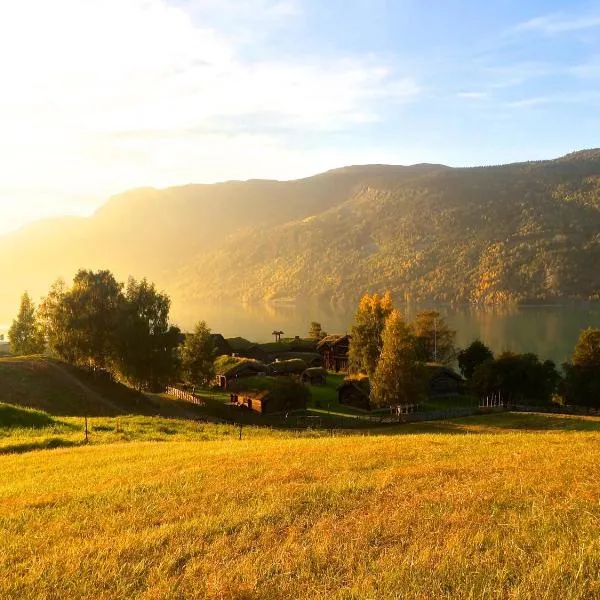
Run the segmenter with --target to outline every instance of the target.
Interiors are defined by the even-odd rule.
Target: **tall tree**
[[[49,294],[42,302],[41,313],[50,344],[56,354],[70,363],[90,368],[105,368],[110,366],[113,361],[119,316],[123,301],[122,284],[118,283],[110,271],[97,271],[80,270],[76,275],[71,288],[66,288],[60,280],[54,285]]]
[[[415,349],[415,342],[409,326],[404,321],[399,311],[393,310],[387,320],[382,336],[382,350],[378,363],[371,381],[371,404],[378,407],[399,404],[411,404],[420,402],[424,394],[424,379]]]
[[[374,375],[382,348],[382,335],[386,321],[393,309],[391,293],[387,291],[382,297],[377,294],[370,295],[366,293],[360,300],[355,316],[354,324],[352,328],[349,355],[350,371],[356,373],[366,373],[370,378]]]
[[[495,359],[485,361],[475,368],[472,379],[472,387],[481,397],[498,394],[505,402],[533,404],[537,405],[550,403],[560,381],[560,377],[552,361],[541,362],[536,354],[518,354],[506,352]]]
[[[461,373],[466,379],[470,380],[477,366],[494,357],[493,352],[481,340],[476,339],[467,347],[458,352],[458,362]]]
[[[67,288],[64,280],[58,279],[52,285],[47,295],[42,300],[38,310],[41,324],[48,344],[48,348],[51,353],[70,363],[75,363],[74,348],[70,345],[70,337],[73,333],[70,329],[70,316],[67,310],[65,299],[67,292]]]
[[[211,336],[211,331],[207,326],[206,322],[200,321],[196,326],[193,334],[187,336],[186,340],[181,352],[182,358],[182,372],[185,382],[194,385],[208,385],[214,376],[214,362],[216,351],[214,342]]]
[[[170,298],[165,294],[159,293],[154,286],[145,279],[138,282],[130,276],[120,311],[116,340],[115,362],[120,375],[138,389],[160,389],[175,377],[178,365],[177,350],[179,342],[179,329],[169,325]]]
[[[565,377],[563,387],[564,398],[567,403],[593,407],[600,407],[600,329],[589,328],[582,331],[573,352],[572,361],[564,364]]]
[[[43,333],[37,318],[35,306],[28,293],[26,291],[22,296],[18,315],[13,321],[8,333],[11,344],[11,349],[14,354],[26,355],[43,353],[45,346],[45,342]]]
[[[451,365],[456,358],[456,350],[455,346],[456,332],[448,327],[444,318],[439,312],[432,310],[419,312],[413,324],[416,345],[416,349],[419,360],[423,362],[433,362],[446,365]]]

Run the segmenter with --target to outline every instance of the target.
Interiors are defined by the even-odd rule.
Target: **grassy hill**
[[[285,300],[310,297],[339,301],[354,300],[361,291],[391,288],[399,298],[488,303],[599,297],[600,281],[596,267],[600,252],[600,150],[589,150],[555,160],[458,170],[438,165],[403,167],[376,165],[343,168],[295,182],[255,181],[177,187],[163,190],[139,189],[113,198],[90,219],[57,219],[38,223],[0,238],[0,277],[7,292],[0,300],[0,314],[11,319],[21,292],[27,288],[35,296],[45,293],[56,276],[71,278],[78,267],[112,269],[121,279],[130,274],[150,277],[173,296],[175,309],[191,314],[195,302],[208,299]]]
[[[409,425],[388,430],[386,435],[302,438],[254,429],[240,442],[229,432],[179,432],[175,442],[134,441],[0,456],[0,598],[15,598],[146,598],[263,599],[437,598],[592,599],[600,593],[600,542],[598,536],[600,480],[600,420],[534,415],[495,415],[436,424]]]

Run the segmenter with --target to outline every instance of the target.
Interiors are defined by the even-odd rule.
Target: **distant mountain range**
[[[157,189],[137,189],[112,198],[90,218],[66,218],[41,221],[0,238],[0,321],[14,315],[20,295],[26,288],[37,298],[59,275],[69,281],[78,268],[109,268],[121,278],[147,276],[170,294],[176,306],[187,308],[206,300],[285,301],[313,298],[336,302],[354,301],[363,291],[391,289],[398,299],[492,304],[496,303],[598,298],[600,294],[600,150],[585,150],[554,160],[475,168],[456,168],[426,164],[405,167],[378,165],[346,167],[297,181],[282,182],[261,180]]]

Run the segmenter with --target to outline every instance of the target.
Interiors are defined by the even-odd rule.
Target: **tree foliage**
[[[182,374],[185,382],[195,385],[207,385],[213,379],[215,372],[214,364],[215,356],[215,347],[214,342],[211,336],[211,331],[203,320],[196,325],[194,332],[190,335],[186,336],[186,340],[181,352],[182,362]]]
[[[382,348],[380,357],[371,380],[371,405],[378,407],[399,404],[408,404],[419,403],[422,399],[425,390],[424,379],[418,360],[414,337],[409,326],[404,321],[399,311],[393,309],[386,322],[382,337]]]
[[[22,296],[19,311],[9,330],[8,334],[11,345],[12,354],[28,355],[42,353],[45,348],[45,342],[43,332],[39,324],[35,306],[28,293],[26,291]]]
[[[589,328],[582,331],[573,352],[572,361],[564,364],[565,378],[563,386],[563,393],[566,403],[594,407],[600,407],[600,329]]]
[[[366,373],[370,378],[374,375],[383,345],[382,336],[386,321],[393,309],[391,293],[387,292],[382,296],[365,294],[360,301],[355,316],[349,352],[350,371],[356,373]]]
[[[495,359],[489,359],[475,368],[472,379],[472,387],[481,397],[497,395],[506,403],[544,404],[550,403],[560,381],[560,376],[553,362],[548,360],[542,363],[536,354],[517,354],[506,352]]]
[[[168,323],[170,300],[167,295],[157,292],[155,286],[144,279],[140,281],[130,278],[126,290],[114,277],[110,271],[97,271],[80,270],[75,276],[72,286],[68,287],[60,280],[54,284],[40,305],[40,315],[49,346],[53,353],[67,362],[82,367],[110,370],[139,389],[159,389],[174,378],[178,367],[177,352],[180,331]]]
[[[596,367],[600,366],[600,329],[589,328],[581,332],[580,336],[574,350],[572,361],[575,366],[589,367],[593,366]]]
[[[415,339],[415,347],[417,354],[419,360],[423,362],[433,362],[449,366],[453,364],[456,358],[456,351],[455,346],[456,332],[448,327],[444,318],[438,311],[431,310],[419,312],[413,324]]]
[[[145,279],[138,282],[133,278],[129,278],[125,294],[121,304],[116,341],[116,353],[115,362],[120,375],[139,389],[161,389],[165,383],[175,378],[177,367],[177,350],[179,342],[179,329],[169,325],[168,319],[171,299],[165,294],[159,293],[154,286]]]
[[[469,380],[471,379],[476,368],[488,360],[494,357],[493,352],[481,340],[476,339],[467,347],[458,352],[458,364],[462,375]]]

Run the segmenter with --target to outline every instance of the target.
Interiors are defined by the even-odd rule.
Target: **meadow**
[[[600,505],[600,419],[508,414],[392,427],[379,434],[307,437],[251,429],[242,441],[216,428],[202,440],[196,430],[179,431],[170,442],[145,441],[143,432],[132,440],[0,456],[0,598],[247,598],[596,598],[600,592]]]
[[[289,430],[258,425],[259,417],[240,426],[205,421],[205,411],[227,409],[216,391],[202,408],[158,396],[142,397],[116,384],[93,380],[44,359],[0,359],[0,597],[4,599],[273,599],[277,598],[326,599],[432,598],[589,599],[600,596],[600,418],[516,413],[502,413],[447,420],[342,430],[328,429]],[[321,410],[342,410],[329,402],[336,381],[318,392]],[[84,443],[85,414],[88,418],[88,443]]]

